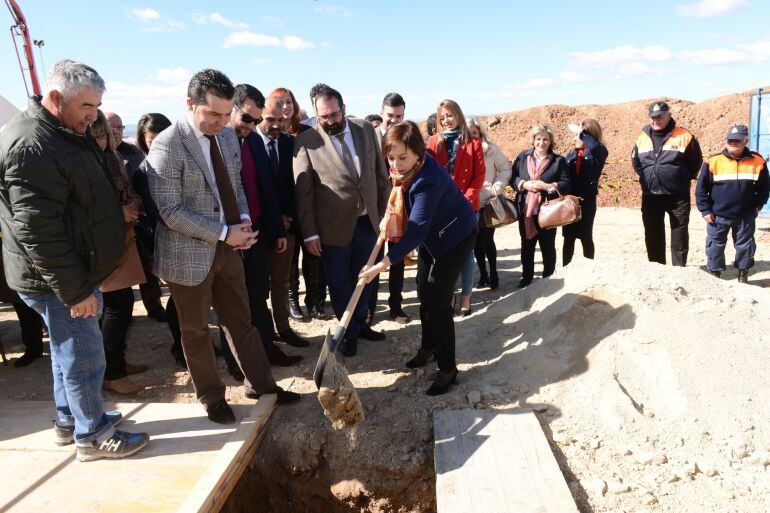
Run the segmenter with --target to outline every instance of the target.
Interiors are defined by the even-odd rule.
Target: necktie
[[[211,159],[220,200],[224,213],[226,223],[230,225],[240,224],[240,215],[234,190],[215,137],[208,135],[204,136],[210,141]]]
[[[268,148],[269,158],[274,172],[277,172],[279,163],[278,158],[276,146],[276,141],[273,139],[271,139],[268,144]]]
[[[334,135],[340,143],[342,151],[342,155],[341,158],[346,168],[355,182],[359,182],[359,175],[354,162],[352,154],[349,147],[345,141],[344,132]]]

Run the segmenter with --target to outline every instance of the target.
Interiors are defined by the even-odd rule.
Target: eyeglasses
[[[248,114],[242,111],[241,108],[234,104],[235,109],[241,114],[241,118],[243,123],[248,124],[258,124],[262,122],[262,117],[255,118]]]
[[[322,120],[325,121],[333,120],[339,118],[343,111],[339,110],[335,112],[327,115],[317,115],[317,118]]]
[[[121,130],[121,131],[125,129],[126,128],[125,125],[121,125],[119,126],[111,127],[111,130]]]

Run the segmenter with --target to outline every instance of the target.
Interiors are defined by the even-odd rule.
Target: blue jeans
[[[21,299],[42,316],[48,328],[50,339],[50,351],[53,375],[54,397],[57,415],[55,422],[60,427],[74,427],[75,445],[86,446],[95,443],[99,444],[113,435],[114,428],[105,415],[101,387],[106,365],[102,335],[98,323],[99,315],[87,318],[71,318],[70,308],[61,302],[55,294],[27,294],[19,292]],[[103,305],[101,292],[95,287],[94,293],[99,303],[98,310],[100,313]]]
[[[359,272],[366,263],[377,241],[377,235],[374,231],[368,216],[359,216],[353,238],[349,244],[341,247],[322,244],[322,256],[333,309],[337,319],[341,318],[357,284]],[[356,344],[361,330],[366,324],[366,319],[370,294],[374,287],[374,282],[366,285],[358,302],[344,337],[352,344]]]
[[[475,258],[473,248],[468,252],[468,256],[462,268],[460,276],[461,286],[461,294],[464,296],[471,296],[473,287],[475,268]],[[475,216],[477,224],[479,220],[479,212],[475,212]]]
[[[754,257],[756,250],[756,245],[754,237],[757,212],[752,212],[742,217],[730,218],[715,216],[715,223],[707,223],[707,235],[706,244],[707,266],[710,271],[723,271],[727,268],[724,255],[728,233],[732,229],[732,237],[735,248],[735,264],[738,269],[748,269],[754,266]]]

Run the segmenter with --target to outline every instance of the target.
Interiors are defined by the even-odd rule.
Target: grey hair
[[[482,122],[478,118],[474,116],[474,117],[467,119],[466,120],[468,127],[475,126],[478,128],[481,135],[481,140],[486,143],[489,142],[487,138],[486,130]]]
[[[91,67],[81,63],[66,59],[57,62],[53,67],[47,78],[45,91],[46,95],[52,91],[58,91],[66,100],[85,87],[89,87],[95,92],[101,94],[105,93],[106,87],[104,81],[98,73]]]

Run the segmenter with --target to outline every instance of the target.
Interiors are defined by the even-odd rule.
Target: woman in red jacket
[[[454,100],[446,99],[439,104],[437,110],[438,132],[429,138],[427,151],[450,173],[454,182],[471,204],[478,220],[479,204],[479,196],[485,177],[484,153],[480,139],[472,138],[460,106]],[[462,288],[461,303],[461,312],[464,317],[471,314],[471,295],[474,279],[474,257],[471,251],[461,273]]]

